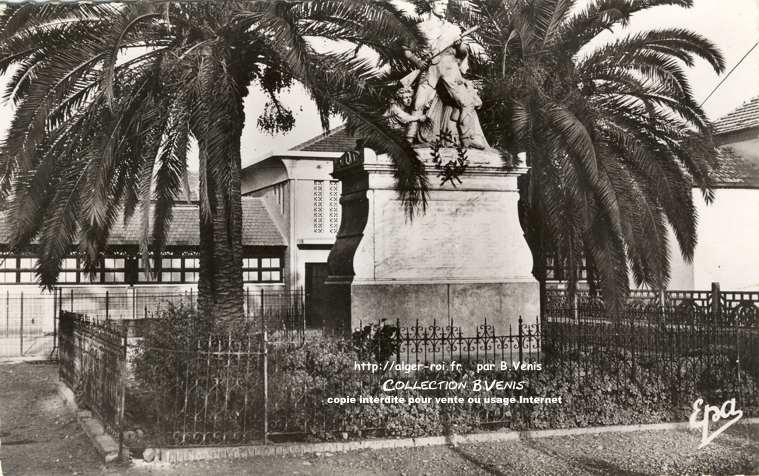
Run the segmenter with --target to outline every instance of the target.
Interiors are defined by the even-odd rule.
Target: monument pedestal
[[[441,186],[437,168],[427,163],[430,187],[426,212],[409,219],[394,188],[393,166],[389,156],[376,154],[370,148],[346,153],[334,163],[333,176],[342,181],[342,219],[337,238],[328,259],[329,276],[326,282],[332,311],[330,326],[354,329],[361,324],[375,323],[383,319],[393,323],[398,319],[401,326],[438,324],[460,326],[464,335],[473,335],[485,319],[499,333],[507,333],[511,324],[516,334],[516,323],[520,316],[531,322],[539,316],[539,286],[532,274],[532,257],[519,223],[517,177],[527,171],[523,166],[505,170],[501,158],[496,151],[468,150],[469,166],[456,187],[448,183]],[[440,149],[444,162],[455,157],[456,149]],[[426,160],[431,155],[429,149],[418,149],[420,157]]]

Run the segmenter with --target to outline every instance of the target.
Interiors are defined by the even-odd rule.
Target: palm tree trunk
[[[518,182],[520,194],[520,203],[521,207],[520,216],[521,223],[525,238],[532,253],[533,259],[533,275],[539,283],[539,301],[541,317],[541,322],[544,316],[547,303],[547,296],[546,279],[547,275],[546,264],[546,247],[544,227],[540,211],[536,205],[540,182],[534,178],[535,170],[531,169],[526,175],[519,177]],[[528,154],[528,166],[530,164]]]
[[[225,160],[219,161],[228,165],[229,169],[230,183],[218,184],[211,169],[200,175],[203,183],[203,174],[207,183],[207,188],[200,184],[201,194],[208,192],[212,212],[210,221],[202,220],[208,204],[200,197],[200,265],[198,287],[198,307],[200,315],[216,324],[242,319],[244,315],[244,299],[242,269],[242,209],[240,176],[241,172],[241,137],[244,120],[242,98],[235,98],[238,107],[227,116],[212,126],[211,130],[229,137]],[[211,163],[220,163],[209,157],[200,163],[208,168]],[[198,136],[198,144],[201,152],[206,149],[202,136]]]

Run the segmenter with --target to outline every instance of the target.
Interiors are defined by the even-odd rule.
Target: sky
[[[727,65],[726,72],[720,77],[703,60],[687,71],[696,99],[701,102],[724,76],[759,39],[759,0],[696,0],[692,9],[666,6],[653,8],[635,15],[628,26],[600,35],[590,46],[601,43],[615,36],[653,28],[674,27],[686,28],[697,32],[714,42],[724,55]],[[296,85],[283,95],[283,102],[293,110],[296,120],[294,129],[287,134],[271,135],[257,129],[256,120],[266,101],[265,96],[254,87],[245,102],[246,120],[242,141],[242,165],[246,166],[256,162],[271,152],[281,152],[322,132],[315,106],[302,88]],[[733,110],[759,93],[759,47],[757,47],[703,106],[710,119],[715,120]],[[4,134],[9,122],[10,105],[0,105],[0,133]],[[188,167],[197,170],[197,157],[193,157]],[[333,125],[339,125],[339,121],[333,121]]]

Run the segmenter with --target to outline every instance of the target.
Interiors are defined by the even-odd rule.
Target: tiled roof
[[[243,219],[242,240],[244,246],[285,246],[286,242],[265,207],[261,198],[243,197],[242,202]],[[199,209],[197,205],[178,204],[174,208],[173,218],[168,233],[167,246],[199,246]],[[113,228],[108,241],[109,245],[139,245],[142,234],[139,210],[126,225],[120,219]],[[4,212],[0,216],[0,244],[8,243],[10,236],[10,226]]]
[[[738,131],[759,126],[759,95],[742,105],[733,111],[719,119],[714,124],[715,132],[719,135]]]
[[[357,140],[354,136],[349,135],[344,125],[336,128],[326,134],[321,134],[290,149],[295,151],[330,152],[342,153],[356,148]]]
[[[759,165],[753,161],[737,155],[733,149],[729,147],[720,147],[720,153],[719,168],[713,171],[712,177],[717,188],[759,188]]]

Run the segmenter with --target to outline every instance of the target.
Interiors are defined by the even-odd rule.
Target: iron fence
[[[305,295],[304,290],[280,291],[266,291],[262,289],[257,291],[247,289],[245,293],[245,313],[246,319],[253,321],[254,328],[264,327],[271,332],[302,332],[306,330],[307,314]]]
[[[565,289],[550,289],[546,291],[545,303],[542,313],[544,319],[563,318],[571,315],[575,320],[623,320],[638,316],[648,317],[653,316],[667,323],[699,321],[703,323],[712,322],[716,325],[746,327],[759,327],[759,292],[738,291],[721,291],[718,283],[713,283],[711,290],[669,290],[665,291],[635,290],[630,292],[622,316],[610,316],[600,295],[586,290],[578,290],[572,297]]]
[[[431,325],[420,325],[418,320],[410,327],[401,326],[400,320],[396,320],[392,325],[383,320],[372,324],[360,324],[353,334],[353,339],[367,343],[369,352],[379,361],[394,360],[398,362],[406,362],[427,364],[442,361],[464,361],[501,360],[505,361],[540,360],[541,338],[539,319],[527,323],[520,316],[514,324],[510,324],[508,329],[498,329],[486,319],[476,327],[473,336],[465,331],[452,320],[445,324],[441,324],[434,320]]]
[[[92,411],[104,425],[105,429],[118,439],[121,451],[127,380],[127,335],[125,327],[119,323],[111,321],[98,321],[79,314],[62,311],[60,315],[59,377],[74,393],[79,405]]]
[[[91,289],[83,287],[56,290],[56,296],[62,310],[108,320],[137,320],[154,318],[171,305],[197,306],[197,290],[193,288],[179,288],[173,289],[133,286],[131,287],[116,287],[106,290],[101,288]],[[258,322],[265,320],[269,329],[301,329],[306,323],[305,295],[302,290],[285,291],[245,288],[243,300],[245,318]]]
[[[131,421],[137,421],[149,428],[158,441],[177,446],[192,445],[237,444],[264,439],[265,404],[265,388],[263,376],[264,342],[263,335],[259,334],[240,339],[231,335],[200,340],[188,349],[139,348],[159,365],[138,368],[141,386],[131,387],[128,412]]]
[[[114,286],[104,290],[102,286],[95,288],[84,287],[58,288],[56,292],[61,309],[70,312],[108,320],[133,320],[151,318],[172,305],[195,305],[197,292],[192,288],[160,288],[135,286],[129,287]]]
[[[84,315],[92,319],[118,321],[138,321],[154,318],[171,305],[196,306],[198,294],[194,288],[174,287],[132,287],[114,286],[104,290],[103,287],[92,288],[83,286],[74,288],[58,288],[49,294],[32,287],[22,290],[13,288],[0,291],[0,357],[25,357],[32,356],[53,358],[57,349],[58,317],[61,311]],[[264,323],[272,333],[285,334],[296,332],[302,334],[314,333],[305,328],[307,310],[305,304],[305,293],[301,290],[290,291],[261,289],[255,291],[249,288],[244,293],[244,306],[245,318],[257,329]]]
[[[56,321],[56,301],[53,295],[41,295],[34,293],[30,296],[25,292],[12,293],[8,289],[0,295],[0,357],[37,356],[50,356],[53,352],[55,347],[57,326]]]

